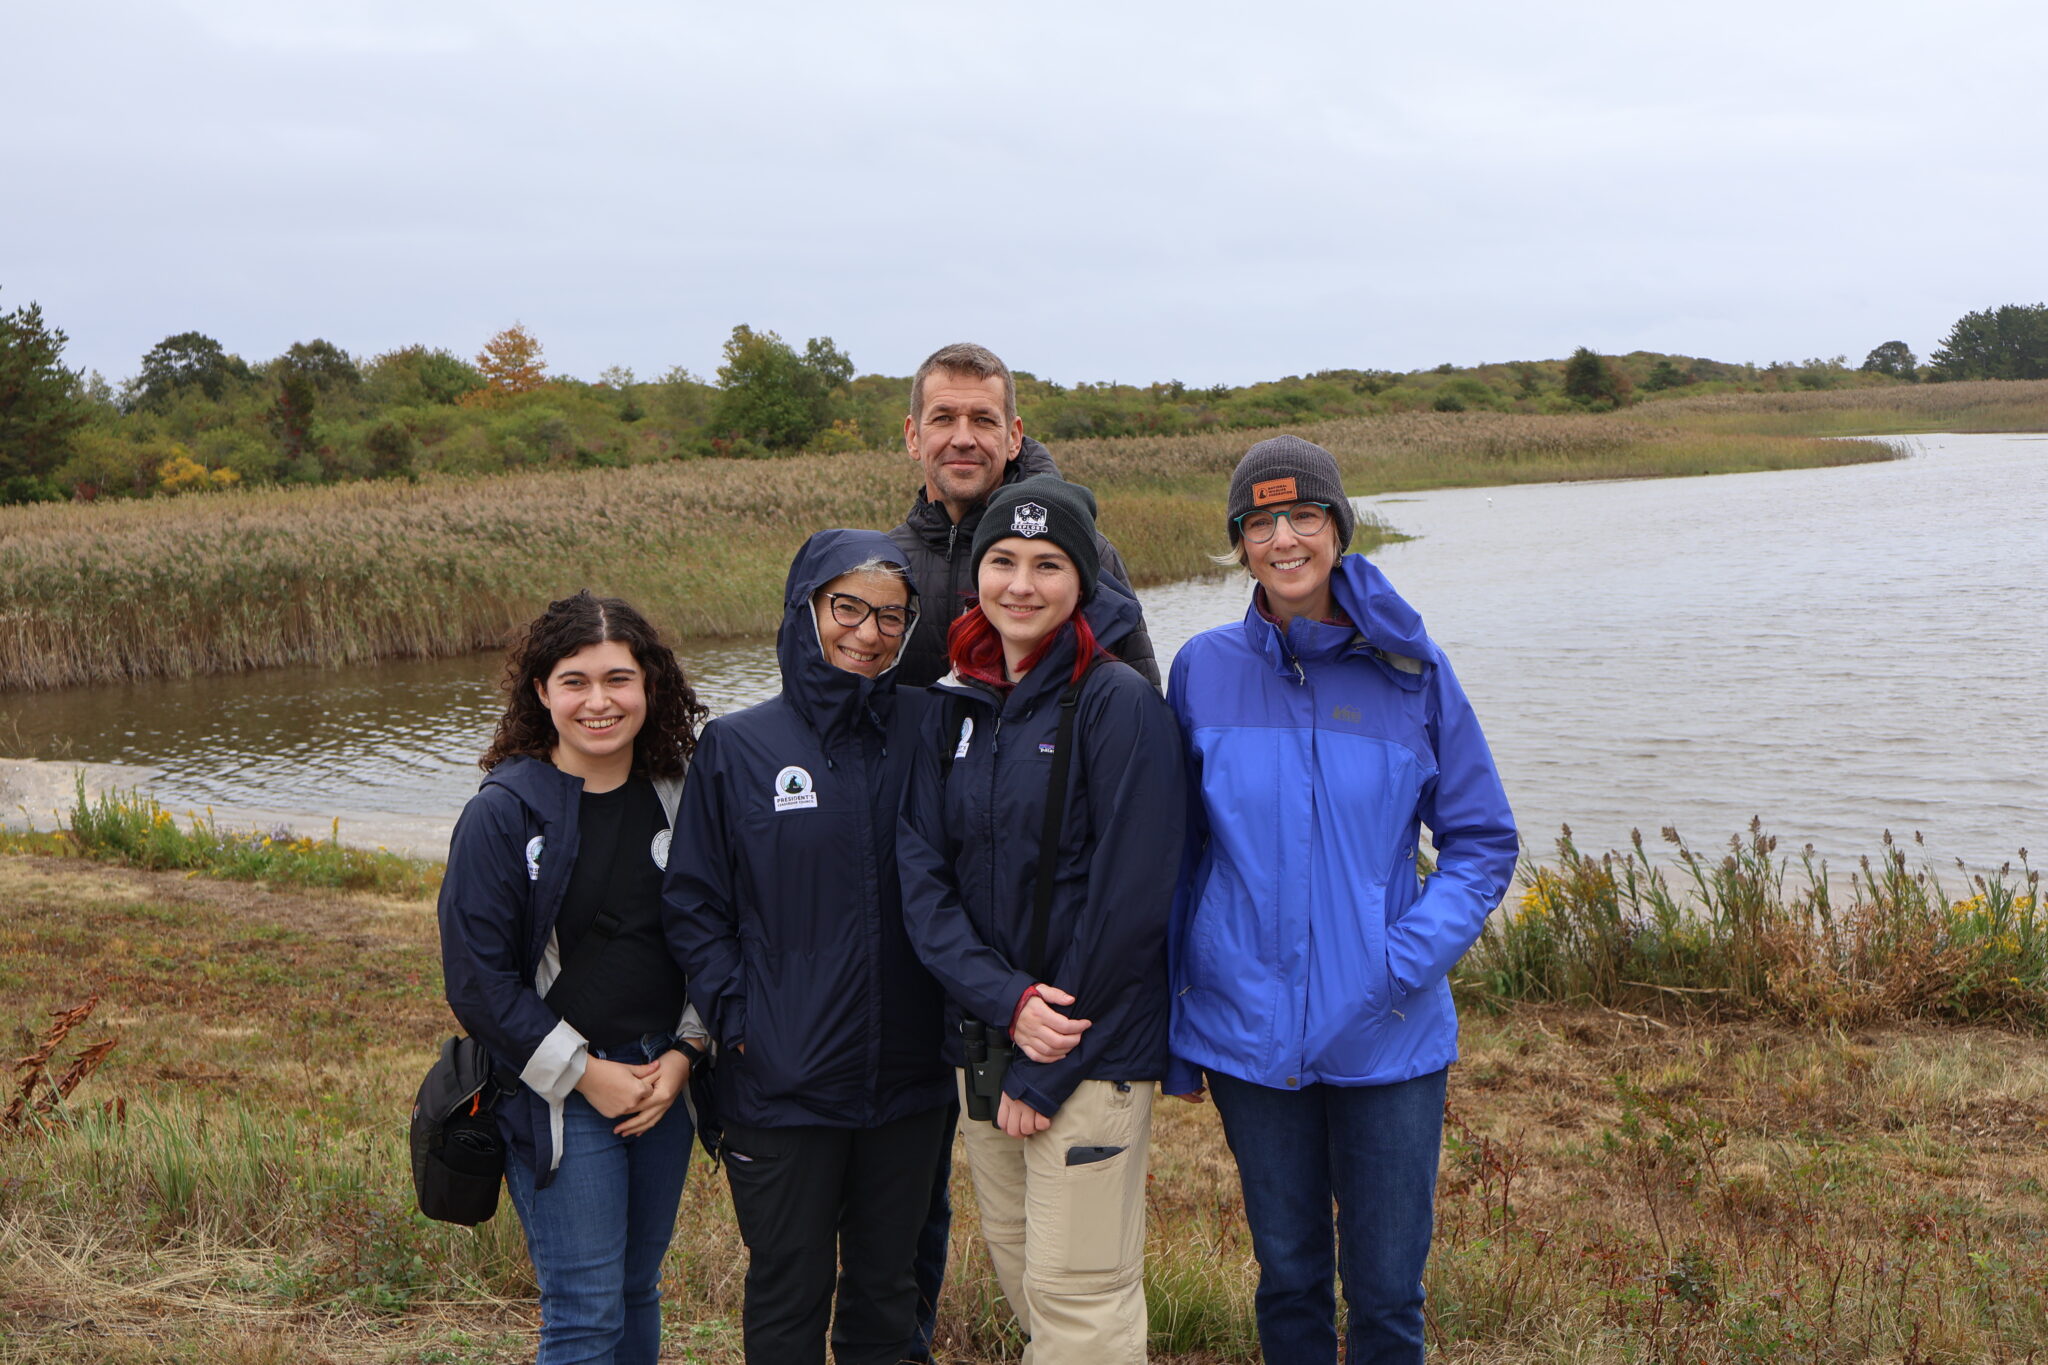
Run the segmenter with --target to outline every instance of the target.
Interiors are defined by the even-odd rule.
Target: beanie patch
[[[1010,530],[1015,534],[1029,538],[1045,534],[1048,530],[1047,511],[1043,506],[1033,502],[1023,502],[1015,508]]]
[[[1265,506],[1298,501],[1296,478],[1286,477],[1253,484],[1252,490],[1254,506]]]

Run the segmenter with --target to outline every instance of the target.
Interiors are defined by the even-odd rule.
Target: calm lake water
[[[1877,849],[1881,831],[1924,832],[1931,856],[1994,865],[2024,846],[2048,852],[2048,529],[2048,436],[1904,437],[1910,458],[1880,465],[1687,479],[1446,491],[1360,500],[1415,540],[1382,548],[1375,558],[1421,612],[1475,700],[1531,850],[1543,853],[1567,820],[1584,848],[1608,848],[1673,823],[1698,846],[1718,845],[1759,813],[1789,851],[1808,840],[1838,864]],[[476,785],[475,761],[496,714],[495,659],[471,658],[330,670],[290,670],[0,698],[0,736],[22,751],[161,768],[157,792],[172,808],[208,804],[359,813],[453,814]],[[716,712],[758,700],[777,686],[768,642],[694,642],[681,652],[696,687]],[[1198,630],[1241,617],[1249,587],[1237,578],[1175,584],[1143,594],[1162,659]]]

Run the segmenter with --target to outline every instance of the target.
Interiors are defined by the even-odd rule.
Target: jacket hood
[[[1332,597],[1353,623],[1354,631],[1348,641],[1426,667],[1440,661],[1440,651],[1428,635],[1418,611],[1398,594],[1384,574],[1362,554],[1345,554],[1331,574]],[[1261,614],[1255,593],[1243,623],[1254,645],[1281,672],[1291,669],[1290,656],[1303,652],[1302,646],[1328,627],[1296,618],[1285,635]]]
[[[883,532],[831,528],[814,534],[799,549],[790,566],[784,593],[785,614],[777,635],[777,653],[784,693],[822,740],[849,731],[867,712],[893,695],[895,664],[874,680],[839,668],[826,661],[811,602],[819,588],[871,559],[902,565],[904,554]],[[910,586],[910,604],[914,614],[919,603],[914,584]]]
[[[953,526],[951,519],[943,506],[931,502],[925,489],[921,485],[905,522],[936,547],[944,545]],[[1041,473],[1062,477],[1053,457],[1042,443],[1025,435],[1016,458],[1010,463],[998,488]],[[979,523],[982,507],[975,507],[960,522],[959,533],[970,540]]]
[[[491,769],[483,778],[479,788],[503,787],[539,816],[543,824],[551,828],[562,826],[567,810],[581,797],[584,785],[581,779],[561,771],[551,763],[526,755],[514,755]]]

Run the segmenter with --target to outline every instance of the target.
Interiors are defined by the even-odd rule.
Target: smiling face
[[[982,503],[1000,485],[1008,466],[1022,448],[1022,418],[1006,417],[1003,379],[938,370],[927,377],[919,409],[905,418],[905,442],[909,453],[923,471],[927,498],[943,505],[954,522]]]
[[[1328,519],[1314,536],[1297,536],[1289,518],[1278,518],[1271,539],[1262,543],[1240,542],[1247,569],[1265,590],[1267,607],[1284,627],[1297,614],[1320,620],[1333,616],[1330,577],[1340,556],[1335,519]]]
[[[605,641],[584,647],[557,661],[536,688],[558,735],[550,760],[564,772],[583,778],[589,790],[604,791],[621,784],[630,773],[634,741],[647,717],[646,677],[629,646],[620,641]]]
[[[895,574],[871,571],[843,574],[827,583],[813,598],[813,608],[824,656],[832,666],[867,677],[876,677],[894,663],[905,638],[902,632],[892,635],[883,630],[883,616],[908,607],[909,591],[903,580]],[[852,616],[863,604],[870,609],[859,623],[848,627],[835,618],[835,595],[839,614]]]
[[[1081,598],[1081,578],[1071,559],[1058,547],[1043,540],[1014,536],[995,541],[984,554],[978,567],[979,608],[1002,638],[1007,672],[1014,680],[1018,663],[1027,658],[1073,615]]]

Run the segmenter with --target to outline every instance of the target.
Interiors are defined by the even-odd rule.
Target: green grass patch
[[[1732,838],[1719,856],[1694,850],[1669,828],[1663,832],[1674,850],[1669,868],[1657,866],[1638,832],[1630,849],[1591,855],[1578,850],[1567,828],[1555,846],[1555,861],[1524,864],[1519,895],[1490,921],[1454,974],[1454,986],[1476,1002],[1573,1001],[1665,1015],[1719,1015],[1759,1011],[1806,1023],[1848,1027],[1915,1017],[2048,1028],[2048,905],[2026,856],[1989,874],[1957,873],[1960,895],[1951,895],[1934,867],[1915,863],[1887,834],[1879,854],[1861,859],[1845,890],[1808,848],[1795,858],[1777,853],[1777,840],[1754,821],[1747,835]]]
[[[157,799],[139,791],[109,791],[89,797],[80,775],[68,826],[50,832],[0,830],[0,852],[87,857],[152,870],[180,870],[229,879],[372,892],[415,899],[432,896],[438,888],[443,865],[379,850],[367,850],[340,843],[338,818],[325,839],[277,831],[224,829],[210,814],[193,813],[182,826]]]

